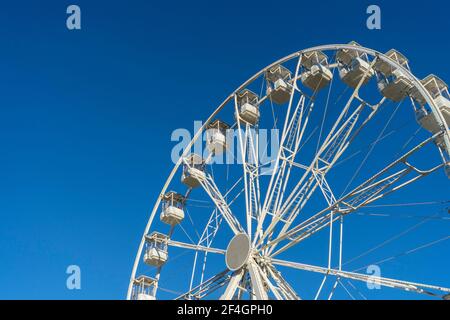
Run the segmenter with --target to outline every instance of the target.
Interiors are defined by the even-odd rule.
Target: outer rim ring
[[[216,109],[203,124],[195,134],[185,149],[182,155],[174,166],[167,179],[161,191],[153,208],[143,234],[134,263],[127,293],[127,300],[130,300],[131,296],[133,282],[145,242],[145,236],[149,231],[156,213],[159,207],[161,200],[172,180],[182,162],[182,158],[186,157],[195,142],[199,137],[208,123],[210,123],[214,118],[235,95],[246,87],[270,68],[278,64],[283,63],[301,55],[307,53],[314,51],[324,51],[344,49],[356,50],[356,51],[367,54],[373,57],[377,57],[383,61],[396,68],[401,70],[409,79],[423,96],[430,107],[435,119],[440,127],[444,130],[444,135],[443,139],[446,150],[450,155],[450,130],[440,110],[433,100],[431,96],[421,83],[419,79],[412,74],[411,71],[399,64],[382,53],[372,49],[360,46],[356,46],[347,44],[331,44],[312,47],[298,51],[276,61],[257,72],[229,95]]]

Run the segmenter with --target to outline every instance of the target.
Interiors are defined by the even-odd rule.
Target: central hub
[[[239,233],[234,236],[230,242],[227,248],[225,257],[227,266],[231,271],[235,271],[243,267],[247,262],[251,252],[251,245],[250,240],[247,234],[243,233]]]

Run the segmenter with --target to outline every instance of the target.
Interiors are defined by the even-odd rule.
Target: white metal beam
[[[260,273],[260,269],[256,262],[255,263],[254,259],[250,259],[248,264],[247,266],[250,276],[251,280],[251,284],[253,296],[255,300],[268,300],[268,295],[266,290],[264,286],[264,282]]]
[[[190,244],[183,242],[173,240],[169,239],[168,241],[168,245],[171,246],[187,249],[198,251],[208,252],[212,253],[225,254],[227,250],[215,248],[203,246],[202,245]]]
[[[428,295],[439,296],[438,294],[428,291],[429,290],[438,291],[442,293],[450,293],[450,288],[439,286],[400,280],[390,278],[386,278],[370,275],[362,274],[317,266],[276,259],[272,259],[270,263],[287,267],[328,275],[333,275],[339,277],[366,282],[372,281],[383,286],[415,292]]]
[[[226,289],[222,296],[221,295],[220,300],[232,300],[245,273],[245,269],[241,269],[233,273]]]

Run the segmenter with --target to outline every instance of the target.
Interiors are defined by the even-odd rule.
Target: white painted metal
[[[252,125],[256,125],[259,119],[260,115],[258,104],[259,99],[257,95],[249,90],[245,90],[237,95],[237,100],[239,108],[239,115],[240,119]]]
[[[160,216],[161,221],[172,226],[179,224],[184,218],[184,212],[183,207],[185,199],[182,195],[176,193],[171,191],[163,196],[162,209]]]
[[[150,266],[160,267],[162,265],[167,261],[168,257],[167,244],[168,238],[166,235],[156,232],[154,232],[146,238],[147,242],[147,247],[143,259],[146,264]]]
[[[375,277],[371,275],[357,273],[315,266],[306,264],[290,262],[277,259],[272,259],[272,263],[302,270],[331,275],[365,282],[374,281],[378,284],[389,287],[400,289],[407,291],[413,291],[421,294],[438,295],[427,290],[434,290],[440,292],[450,292],[450,288],[406,281],[387,278],[379,277]]]
[[[311,67],[311,69],[306,71],[302,73],[301,80],[303,84],[310,89],[314,91],[318,91],[322,89],[327,86],[330,82],[333,76],[330,70],[326,67],[320,64],[316,64]]]
[[[232,300],[235,295],[239,285],[245,273],[245,269],[240,269],[235,272],[232,276],[224,293],[221,297],[220,299],[223,300]]]
[[[155,285],[156,281],[155,279],[146,276],[140,275],[142,276],[137,277],[133,283],[132,296],[134,300],[155,300],[155,296],[152,293],[153,286]]]
[[[267,290],[266,289],[263,282],[261,269],[259,267],[253,259],[251,259],[248,264],[248,270],[250,275],[252,288],[252,291],[254,295],[253,298],[256,300],[267,300],[268,298]]]
[[[190,188],[194,188],[198,187],[201,183],[203,181],[207,178],[204,169],[205,163],[201,156],[196,154],[192,154],[185,158],[184,159],[183,171],[181,181]]]
[[[183,209],[172,206],[170,206],[166,208],[161,212],[161,221],[171,225],[179,224],[184,218],[184,213]]]
[[[397,51],[391,49],[386,55],[351,43],[347,45],[328,45],[302,50],[280,60],[257,73],[234,92],[219,106],[195,135],[174,167],[159,196],[144,232],[133,267],[127,299],[154,299],[163,266],[167,262],[169,246],[195,251],[189,291],[179,296],[178,299],[201,299],[226,286],[221,299],[241,298],[246,291],[254,299],[301,299],[274,265],[278,265],[325,274],[316,296],[319,296],[327,277],[334,275],[337,279],[328,297],[331,298],[340,278],[367,281],[369,276],[342,271],[343,217],[444,167],[449,168],[450,143],[448,94],[445,83],[436,78],[426,78],[421,82],[411,74],[406,58]],[[419,123],[426,129],[432,132],[433,136],[425,140],[344,196],[336,198],[327,180],[327,174],[361,130],[372,118],[386,99],[400,101],[408,95],[420,105],[416,109]],[[183,167],[182,181],[189,187],[187,195],[197,186],[201,186],[215,207],[197,244],[191,244],[171,239],[174,229],[185,217],[181,207],[167,206],[160,216],[162,220],[172,226],[168,236],[153,233],[148,235],[161,200],[182,163]],[[230,127],[221,121],[214,120],[220,111],[233,102],[239,136],[239,147],[243,156],[242,191],[231,201],[221,193],[212,175],[197,164],[189,159],[188,151],[207,128],[207,145],[211,157],[227,150],[226,130]],[[299,80],[316,93],[333,81],[331,69],[337,67],[342,81],[354,90],[328,135],[322,141],[310,165],[300,164],[296,158],[314,105],[314,97],[306,97],[298,85]],[[280,149],[277,156],[266,192],[262,194],[259,181],[261,172],[258,156],[258,123],[261,115],[260,104],[267,100],[281,105],[287,104]],[[273,258],[329,225],[328,267],[319,267]],[[211,247],[223,219],[237,239],[245,232],[230,205],[242,192],[245,196],[246,235],[248,248],[242,245],[233,246],[231,242],[228,250]],[[444,163],[425,170],[416,168],[408,162],[409,157],[431,142],[437,142]],[[379,284],[424,294],[438,295],[450,289],[380,277]],[[299,224],[295,224],[296,218],[318,187],[327,202],[327,207]],[[228,269],[204,281],[207,253],[225,254]],[[359,94],[360,87],[366,84],[376,72],[380,92],[384,97],[375,105],[368,104]],[[135,276],[141,256],[149,264],[158,268],[150,284]],[[333,223],[340,220],[339,253],[339,269],[331,269],[333,233]],[[267,82],[266,96],[259,97],[246,91],[248,85],[261,77]],[[302,168],[304,173],[288,193],[287,185],[293,168]],[[295,74],[282,65],[292,59],[298,59]],[[330,64],[324,51],[336,52],[337,63]],[[201,271],[199,286],[194,286],[196,269]],[[203,265],[197,269],[199,254],[203,254]],[[409,174],[415,175],[407,181],[401,180]],[[282,230],[275,235],[275,228],[280,225]],[[266,217],[271,217],[271,222],[265,223]],[[147,291],[141,291],[144,283]]]
[[[310,89],[314,92],[319,91],[328,85],[332,79],[333,75],[328,66],[327,57],[322,51],[311,51],[313,52],[308,52],[302,55],[301,62],[302,68],[303,66],[305,70],[301,73],[301,80],[302,84]]]
[[[370,66],[367,55],[356,50],[341,49],[336,52],[336,58],[339,63],[339,74],[342,81],[352,88],[356,88],[359,82],[364,75],[366,75],[362,85],[366,85],[373,76],[375,72]],[[360,45],[352,41],[350,44],[356,46]]]
[[[226,264],[228,268],[232,271],[236,271],[243,268],[246,264],[251,254],[251,245],[249,237],[246,233],[239,233],[233,237],[228,246],[226,252]]]
[[[291,92],[291,85],[290,83],[291,79],[291,75],[290,71],[280,64],[273,66],[268,68],[266,72],[266,78],[271,85],[268,88],[268,95],[273,102],[277,104],[283,104],[290,100]]]
[[[226,151],[228,147],[227,143],[226,138],[227,133],[225,132],[229,129],[229,125],[224,122],[219,120],[216,120],[208,124],[207,137],[207,145],[209,150],[214,154],[218,155]]]
[[[200,245],[190,244],[182,242],[169,239],[167,243],[170,246],[199,251],[208,252],[212,253],[225,254],[226,252],[225,250],[221,249],[204,246]]]

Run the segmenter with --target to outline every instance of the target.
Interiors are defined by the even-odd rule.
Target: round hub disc
[[[229,244],[227,249],[225,259],[226,257],[226,265],[231,271],[235,271],[241,268],[246,264],[249,257],[250,256],[251,246],[249,237],[244,233],[239,233],[233,237]]]

